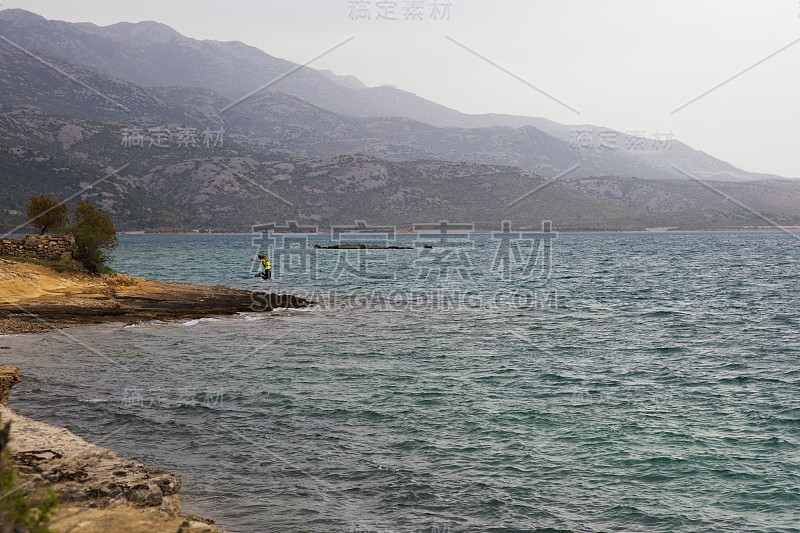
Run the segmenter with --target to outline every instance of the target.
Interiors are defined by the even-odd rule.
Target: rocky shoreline
[[[181,283],[165,282],[135,278],[121,274],[94,276],[82,273],[59,273],[49,268],[31,264],[0,260],[0,334],[29,333],[68,326],[114,322],[133,323],[154,320],[170,320],[234,314],[245,312],[267,312],[277,308],[304,308],[314,303],[292,295]]]
[[[66,429],[35,421],[16,413],[3,401],[0,405],[0,417],[3,425],[10,422],[10,437],[9,446],[14,462],[24,479],[26,489],[35,500],[51,488],[58,492],[60,505],[51,523],[51,529],[63,532],[77,530],[86,533],[121,531],[136,533],[220,533],[212,520],[183,513],[178,496],[182,479],[176,474],[167,470],[150,468],[138,462],[119,457],[112,451],[91,444]],[[0,367],[0,399],[7,400],[11,387],[22,379],[18,367]]]

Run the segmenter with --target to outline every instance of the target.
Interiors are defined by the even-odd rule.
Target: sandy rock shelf
[[[182,283],[163,282],[133,278],[126,275],[92,276],[81,273],[59,273],[49,268],[28,263],[0,260],[0,334],[27,333],[74,325],[120,322],[132,323],[150,320],[167,320],[233,314],[243,312],[263,312],[278,308],[301,308],[313,303],[295,296]]]

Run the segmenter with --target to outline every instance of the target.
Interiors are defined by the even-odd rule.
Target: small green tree
[[[0,421],[0,532],[5,533],[19,532],[30,533],[51,533],[49,527],[50,520],[58,505],[58,496],[52,489],[48,489],[46,499],[37,506],[32,503],[28,494],[13,465],[7,446],[9,438],[10,423],[3,425]]]
[[[105,267],[106,253],[116,247],[118,242],[114,225],[111,217],[98,209],[88,200],[81,200],[77,205],[75,212],[75,218],[76,222],[72,228],[72,233],[75,239],[77,257],[87,269],[91,273],[95,274]]]
[[[67,205],[62,201],[57,202],[48,196],[43,194],[38,197],[34,196],[30,198],[26,208],[26,213],[30,220],[30,224],[36,228],[42,235],[55,229],[64,227],[70,222],[66,216],[67,210]]]

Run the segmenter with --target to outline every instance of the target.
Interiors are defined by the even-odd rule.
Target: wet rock
[[[10,391],[13,386],[21,381],[21,373],[18,367],[0,367],[0,404],[8,407],[8,400]]]

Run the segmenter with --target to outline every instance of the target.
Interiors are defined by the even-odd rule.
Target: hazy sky
[[[1,6],[25,8],[49,18],[107,24],[122,21],[157,20],[188,36],[201,39],[238,40],[259,47],[270,54],[303,64],[352,34],[353,40],[311,65],[358,77],[369,86],[390,84],[467,113],[495,112],[545,117],[566,124],[597,124],[623,131],[673,132],[677,139],[748,170],[800,178],[800,90],[800,41],[674,114],[677,108],[800,38],[800,1],[789,0],[450,0],[449,20],[432,20],[433,0],[416,0],[423,8],[423,20],[405,20],[405,11],[413,0],[383,1],[394,6],[397,20],[377,19],[379,0],[356,2],[345,0],[139,0],[124,2],[113,0],[5,0]],[[580,112],[575,113],[445,38],[446,34]],[[351,7],[355,2],[369,6],[371,20],[351,20]]]

